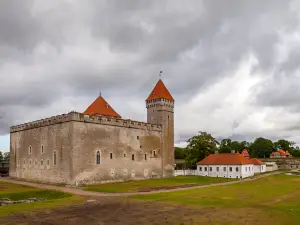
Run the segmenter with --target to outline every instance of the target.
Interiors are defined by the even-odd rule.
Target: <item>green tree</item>
[[[217,140],[210,134],[205,132],[199,132],[199,135],[193,137],[188,140],[188,144],[186,148],[186,155],[185,159],[187,163],[187,165],[191,168],[196,168],[196,163],[204,158],[210,154],[214,153],[217,149],[217,144],[219,144]]]
[[[219,152],[222,153],[230,153],[232,149],[231,148],[231,143],[232,143],[231,139],[225,139],[221,140],[221,142],[219,148]]]
[[[185,148],[175,147],[175,154],[174,152],[175,156],[175,159],[184,159],[185,157]]]
[[[10,158],[10,152],[5,152],[3,156],[4,161],[5,160],[9,160]]]
[[[287,151],[291,152],[295,150],[295,142],[282,139],[279,140],[275,142],[274,141],[274,145],[275,149],[280,148],[286,151]]]
[[[260,137],[258,138],[256,138],[254,142],[251,144],[249,148],[251,156],[253,157],[262,158],[269,158],[269,157],[273,150],[274,152],[273,143],[271,140]]]
[[[3,159],[3,155],[1,151],[0,152],[0,161],[4,160]]]

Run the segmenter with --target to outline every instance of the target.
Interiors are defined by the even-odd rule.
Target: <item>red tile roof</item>
[[[255,158],[249,158],[250,162],[251,160],[253,164],[256,165],[264,165],[266,164],[261,161]]]
[[[146,100],[147,101],[148,101],[161,98],[167,99],[173,101],[175,101],[174,100],[170,93],[160,78],[159,80],[152,91],[149,96]]]
[[[277,149],[279,150],[275,151],[280,153],[280,156],[290,156],[290,153],[285,151],[282,149]],[[272,152],[271,155],[272,156],[274,156],[275,152]]]
[[[96,114],[101,115],[114,117],[118,118],[122,118],[121,117],[118,113],[117,114],[114,110],[105,100],[102,96],[99,96],[84,112],[84,114],[94,115]]]
[[[238,153],[222,153],[218,154],[212,154],[197,163],[199,165],[239,165],[254,164],[249,159]]]
[[[248,149],[243,149],[241,153],[244,157],[249,157],[250,156],[247,150]]]

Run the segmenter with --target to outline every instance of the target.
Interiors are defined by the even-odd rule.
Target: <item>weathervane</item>
[[[160,79],[161,77],[161,75],[163,71],[160,71],[159,76]]]
[[[100,92],[99,96],[101,97],[101,90],[100,88]]]

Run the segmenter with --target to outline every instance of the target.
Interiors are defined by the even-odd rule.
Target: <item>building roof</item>
[[[170,93],[160,78],[159,80],[152,91],[149,96],[146,100],[146,101],[150,101],[151,100],[163,98],[166,99],[173,101],[175,101],[174,100]]]
[[[247,149],[243,149],[241,153],[244,157],[250,157],[249,153],[248,153]]]
[[[118,113],[117,114],[114,110],[106,101],[102,96],[99,96],[84,112],[84,114],[94,115],[96,114],[105,116],[109,116],[118,118],[122,118],[121,117]]]
[[[197,163],[197,165],[239,165],[254,164],[249,159],[244,157],[242,154],[238,153],[222,153],[218,154],[210,154],[209,156],[202,160]]]
[[[287,151],[282,150],[284,149],[278,149],[276,152],[280,153],[280,156],[288,156],[291,154]],[[272,151],[271,156],[274,156],[275,152],[273,152]]]
[[[256,165],[265,165],[265,163],[255,158],[249,158],[250,162],[251,160],[253,164]]]

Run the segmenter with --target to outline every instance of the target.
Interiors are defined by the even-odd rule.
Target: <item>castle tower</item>
[[[163,127],[161,147],[161,151],[163,172],[163,176],[167,177],[173,175],[175,161],[174,160],[174,100],[170,93],[160,78],[152,91],[149,96],[146,100],[147,116],[147,122],[153,124],[162,125]]]

